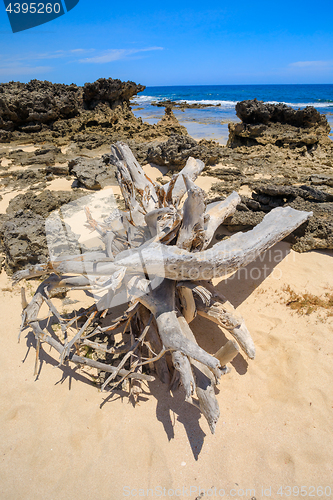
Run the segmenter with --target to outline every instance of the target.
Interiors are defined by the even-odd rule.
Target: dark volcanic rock
[[[143,91],[145,87],[131,82],[101,78],[95,82],[86,84],[82,87],[75,85],[52,84],[52,82],[33,80],[27,84],[15,82],[0,85],[0,142],[8,142],[17,140],[21,143],[40,141],[51,141],[58,140],[60,144],[66,137],[79,141],[79,136],[83,135],[87,148],[96,147],[96,143],[103,144],[102,136],[106,136],[108,143],[112,142],[134,138],[141,140],[153,140],[157,138],[161,139],[176,133],[183,135],[188,135],[186,129],[180,125],[172,112],[171,108],[167,108],[165,115],[157,124],[153,125],[143,122],[141,118],[135,118],[130,108],[130,99],[139,92]],[[90,139],[86,134],[91,134]]]
[[[20,130],[27,132],[39,132],[42,128],[43,124],[48,124],[60,119],[66,119],[71,118],[77,115],[80,104],[80,88],[73,84],[71,85],[55,84],[45,81],[33,80],[27,84],[16,82],[12,82],[0,85],[0,128],[7,131]]]
[[[300,252],[316,249],[333,249],[333,203],[324,203],[312,202],[299,197],[292,201],[288,205],[298,210],[313,211],[313,217],[294,232],[293,249]]]
[[[149,160],[148,159],[148,151],[153,148],[154,148],[160,144],[160,141],[142,142],[137,142],[133,140],[126,141],[138,162],[142,165],[146,164]]]
[[[29,210],[18,210],[2,227],[2,236],[3,248],[6,256],[5,269],[9,274],[23,268],[36,264],[45,262],[50,259],[50,251],[56,256],[63,254],[78,254],[78,248],[77,239],[68,226],[64,226],[59,217],[48,221],[48,238],[46,238],[45,223],[45,218]]]
[[[235,107],[237,116],[241,119],[243,123],[250,124],[266,124],[270,122],[292,125],[296,127],[310,127],[323,125],[326,128],[327,121],[324,115],[320,114],[314,107],[308,106],[303,109],[294,110],[293,108],[282,103],[275,104],[267,103],[255,99],[238,102]]]
[[[114,185],[117,183],[115,175],[115,168],[109,165],[109,156],[106,155],[101,158],[92,158],[79,157],[69,162],[69,172],[75,175],[81,185],[82,185],[88,189],[97,190],[109,185]]]
[[[262,221],[266,212],[259,211],[261,212],[255,212],[239,210],[237,210],[233,216],[226,219],[223,225],[231,232],[244,231],[251,229]]]
[[[187,160],[190,156],[202,160],[207,165],[217,163],[221,155],[221,146],[220,146],[212,141],[201,140],[199,143],[189,136],[172,135],[168,140],[148,149],[147,157],[147,161],[154,163],[157,165],[164,166],[175,169],[179,169],[185,166]]]
[[[76,85],[53,84],[47,81],[33,80],[27,84],[16,82],[12,82],[0,85],[0,128],[7,131],[20,130],[28,132],[40,131],[43,125],[50,125],[59,120],[69,119],[78,116],[82,110],[95,108],[101,102],[113,106],[128,100],[138,92],[143,91],[145,87],[130,82],[126,83],[109,78],[108,80],[100,79],[93,83],[87,83],[84,88]]]
[[[2,228],[3,247],[6,255],[6,260],[5,267],[8,272],[13,272],[27,266],[47,261],[48,255],[47,243],[45,233],[45,219],[41,216],[29,210],[18,210],[15,214],[9,221],[5,222]]]
[[[87,193],[81,190],[73,191],[53,191],[45,190],[37,195],[32,192],[27,192],[27,193],[18,195],[10,201],[6,211],[9,216],[13,216],[18,210],[24,211],[28,210],[47,219],[50,212],[58,209],[62,206],[71,202],[87,194]]]
[[[62,154],[61,149],[51,144],[45,145],[41,148],[33,152],[29,152],[18,149],[11,151],[7,154],[7,158],[11,160],[16,165],[26,166],[31,165],[41,165],[50,166],[55,164],[56,162],[60,163],[66,161],[66,157]]]
[[[251,228],[258,224],[266,213],[279,206],[289,206],[297,210],[313,212],[313,216],[288,237],[288,241],[293,244],[292,248],[297,251],[302,252],[314,249],[333,249],[333,194],[327,193],[313,189],[308,186],[270,185],[263,184],[254,187],[255,191],[252,195],[253,198],[242,197],[242,201],[249,211],[244,211],[243,206],[238,206],[235,214],[230,218],[225,221],[224,225],[231,231],[246,230]]]
[[[147,155],[147,161],[151,162],[157,165],[175,168],[182,168],[185,164],[189,156],[193,156],[191,152],[197,146],[197,142],[190,137],[185,137],[177,135],[173,135],[165,142],[161,143],[156,146],[149,149]]]
[[[266,184],[264,185],[256,186],[255,191],[260,194],[268,195],[271,197],[292,198],[300,197],[307,200],[311,200],[321,202],[326,202],[333,201],[333,194],[315,189],[310,186],[305,185],[301,186],[297,186],[275,185]]]
[[[85,83],[83,90],[83,101],[88,109],[93,109],[100,103],[106,103],[111,106],[114,106],[124,101],[128,101],[135,95],[145,89],[145,86],[135,84],[134,82],[123,82],[117,78],[117,80],[102,78],[92,83]]]
[[[235,147],[244,145],[248,146],[272,144],[281,147],[290,147],[292,148],[306,146],[307,149],[319,144],[331,146],[329,137],[330,127],[325,116],[321,114],[313,107],[309,106],[302,110],[296,110],[282,103],[276,104],[265,103],[255,99],[237,103],[236,108],[236,113],[243,123],[229,123],[229,135],[228,146]]]
[[[186,101],[180,101],[182,102],[168,100],[164,100],[164,101],[155,102],[157,101],[150,102],[152,106],[161,107],[178,108],[182,110],[183,111],[186,109],[202,109],[210,107],[219,107],[222,105],[220,104],[213,104],[193,103],[189,103]]]
[[[84,149],[93,150],[98,148],[103,145],[110,144],[110,137],[105,135],[94,133],[78,133],[73,136],[72,139],[76,146],[78,150]]]
[[[45,226],[45,221],[51,212],[58,209],[65,204],[69,203],[87,194],[83,191],[69,192],[63,191],[53,192],[46,190],[37,196],[29,192],[25,194],[17,196],[11,200],[7,209],[7,216],[1,230],[2,247],[6,257],[5,267],[8,273],[35,264],[47,261],[49,257],[48,243],[46,239]],[[60,254],[62,250],[68,253],[73,253],[77,252],[77,243],[75,237],[67,227],[66,232],[66,238],[64,241],[59,223],[60,219],[56,217],[54,221],[49,222],[49,244]]]
[[[320,248],[326,248],[333,249],[333,192],[324,192],[309,186],[262,185],[254,188],[257,194],[253,193],[253,198],[259,202],[261,210],[263,210],[263,201],[260,197],[266,194],[268,211],[276,206],[290,206],[298,210],[313,211],[313,217],[299,228],[293,234],[294,238],[292,241],[294,249],[298,251],[305,251]]]
[[[146,88],[131,82],[110,79],[100,79],[93,83],[87,83],[83,88],[76,85],[53,84],[47,81],[33,80],[27,84],[12,82],[0,85],[0,142],[7,142],[15,138],[20,138],[28,134],[42,133],[42,137],[55,137],[72,133],[96,126],[119,129],[119,120],[127,118],[131,123],[132,127],[140,128],[141,124],[130,111],[129,100],[136,94]]]

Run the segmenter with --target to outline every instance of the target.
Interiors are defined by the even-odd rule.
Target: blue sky
[[[34,78],[56,82],[81,84],[102,77],[109,77],[130,80],[149,86],[162,85],[180,85],[300,83],[333,83],[333,4],[331,0],[304,1],[294,0],[276,2],[259,0],[230,2],[224,0],[205,2],[194,0],[159,2],[155,1],[135,2],[128,0],[123,2],[80,0],[78,5],[65,15],[39,27],[13,34],[3,4],[0,0],[0,81],[18,80],[26,82]]]

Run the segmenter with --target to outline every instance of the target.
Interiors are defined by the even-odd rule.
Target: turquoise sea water
[[[190,135],[198,139],[203,138],[212,138],[225,145],[228,134],[228,121],[239,121],[235,113],[235,104],[239,101],[256,98],[265,102],[277,103],[282,102],[296,109],[308,106],[313,106],[326,116],[331,126],[331,135],[333,127],[333,84],[321,85],[232,85],[210,86],[184,86],[148,87],[133,100],[133,111],[136,116],[141,116],[144,121],[155,123],[164,115],[164,109],[150,105],[152,101],[161,101],[169,99],[177,102],[186,101],[190,103],[215,104],[221,104],[217,107],[198,109],[187,109],[183,112],[175,108],[174,112],[181,124],[186,127]]]

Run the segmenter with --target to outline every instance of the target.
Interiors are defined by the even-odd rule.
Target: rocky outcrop
[[[2,246],[6,256],[5,265],[6,271],[10,273],[28,266],[47,261],[48,255],[47,243],[45,233],[45,221],[43,217],[29,210],[18,210],[2,227]]]
[[[296,110],[282,103],[276,104],[265,103],[255,99],[237,103],[236,108],[236,113],[243,123],[229,123],[229,134],[228,147],[263,145],[271,144],[280,147],[299,148],[303,146],[309,149],[319,144],[323,146],[330,146],[330,139],[327,137],[330,131],[330,127],[325,116],[321,114],[313,107],[309,106],[301,110]]]
[[[87,83],[82,87],[76,85],[52,84],[51,82],[34,80],[26,84],[18,82],[12,82],[0,85],[0,142],[9,142],[15,140],[19,140],[23,142],[53,140],[65,137],[73,138],[79,134],[91,133],[97,135],[108,135],[108,142],[122,139],[136,138],[140,140],[149,140],[166,137],[173,133],[188,135],[186,129],[180,125],[172,113],[171,109],[166,112],[166,116],[156,125],[149,125],[133,115],[129,102],[132,97],[146,88],[144,86],[118,80],[102,78],[92,83]]]
[[[242,123],[229,124],[229,136],[228,147],[224,149],[221,155],[221,165],[206,168],[206,175],[211,175],[221,180],[212,186],[209,196],[209,202],[222,199],[234,190],[241,192],[250,191],[247,195],[242,195],[242,201],[233,217],[226,220],[225,224],[230,231],[246,230],[257,225],[267,212],[278,206],[290,206],[294,208],[313,212],[313,217],[288,238],[296,251],[305,251],[313,249],[333,248],[333,142],[327,137],[330,129],[325,116],[312,107],[308,107],[302,110],[296,110],[283,104],[270,104],[255,100],[239,102],[236,106],[236,112]]]
[[[24,132],[38,132],[47,127],[52,129],[55,124],[60,125],[63,120],[72,120],[85,114],[85,110],[98,110],[108,108],[113,111],[118,107],[128,103],[132,96],[146,88],[131,82],[110,79],[100,79],[93,83],[86,83],[84,87],[75,85],[53,84],[47,81],[33,80],[26,84],[18,82],[5,83],[0,85],[0,129],[9,132],[17,130]]]
[[[119,80],[101,78],[94,82],[85,84],[82,90],[83,105],[88,109],[95,109],[101,104],[107,104],[110,108],[114,108],[124,103],[128,103],[132,97],[145,89],[145,86],[136,84],[130,81],[126,82]]]
[[[77,178],[79,185],[92,190],[98,190],[110,185],[116,185],[115,169],[110,164],[109,155],[103,155],[103,158],[94,158],[78,157],[69,162],[69,173],[73,175]]]
[[[188,136],[181,136],[176,134],[171,136],[167,141],[158,144],[149,148],[147,152],[146,160],[160,166],[166,166],[171,169],[180,169],[184,167],[188,158],[191,156],[202,160],[207,166],[218,162],[221,157],[222,149],[218,144],[213,141],[202,140],[198,142]]]
[[[236,113],[243,123],[252,124],[267,124],[270,122],[291,125],[298,127],[308,128],[321,125],[326,127],[327,121],[324,115],[320,114],[314,107],[308,106],[301,110],[301,109],[296,110],[282,103],[275,104],[255,100],[247,100],[236,103]]]
[[[13,150],[8,153],[7,158],[12,161],[16,165],[26,166],[33,165],[44,165],[48,166],[53,165],[57,162],[61,163],[66,161],[66,156],[62,155],[61,149],[53,145],[49,144],[50,145],[44,145],[40,148],[33,152],[27,152],[20,149]]]
[[[216,104],[202,103],[190,103],[186,101],[177,101],[165,100],[163,101],[153,101],[149,104],[153,105],[151,106],[162,107],[177,108],[183,111],[186,109],[202,109],[212,107],[221,107],[220,103]]]
[[[38,148],[34,151],[25,151],[20,148],[7,151],[4,155],[7,165],[0,168],[0,180],[2,187],[21,188],[26,188],[28,184],[34,185],[39,182],[44,183],[55,175],[63,175],[65,176],[69,174],[68,165],[68,156],[63,154],[60,148],[50,144],[45,144],[40,148]]]
[[[33,193],[31,190],[24,194],[18,195],[11,200],[7,208],[6,213],[10,216],[14,215],[17,211],[25,211],[29,210],[36,214],[40,215],[45,218],[47,218],[50,212],[58,209],[62,206],[71,202],[83,196],[87,195],[87,193],[81,190],[69,191],[51,191],[47,189],[38,194]]]
[[[50,256],[46,239],[45,226],[45,220],[52,211],[87,194],[79,190],[71,192],[62,191],[52,192],[47,189],[37,196],[32,192],[17,196],[11,200],[7,209],[7,214],[3,225],[0,232],[1,240],[1,246],[6,257],[5,266],[6,271],[10,273],[28,266],[39,263],[46,262]],[[55,238],[59,232],[56,227],[53,232]],[[75,238],[73,237],[73,249],[75,249]],[[68,241],[66,243],[68,247]]]
[[[313,217],[302,226],[295,232],[291,241],[295,250],[299,251],[303,251],[326,248],[333,249],[333,189],[320,189],[311,185],[312,181],[310,177],[308,184],[300,186],[265,184],[260,184],[254,187],[252,198],[258,205],[257,210],[267,212],[278,206],[290,206],[298,210],[313,211]],[[333,182],[333,177],[332,177],[326,181]]]
[[[333,176],[321,175],[314,175],[307,179],[307,184],[297,186],[288,184],[280,179],[276,179],[277,183],[273,184],[269,182],[255,181],[249,182],[252,189],[251,196],[241,196],[242,201],[238,206],[234,215],[226,220],[224,224],[230,232],[251,229],[261,221],[266,213],[277,207],[284,207],[289,206],[298,210],[313,212],[313,216],[304,224],[288,237],[288,241],[292,244],[292,248],[297,251],[302,252],[314,249],[333,249],[333,189],[329,186],[333,185]],[[210,201],[215,201],[224,198],[218,194],[222,192],[223,184],[219,183],[210,191]],[[323,183],[318,185],[319,180]]]
[[[157,127],[162,135],[168,137],[171,135],[176,134],[184,136],[188,136],[188,133],[185,127],[180,125],[171,108],[165,108],[165,113],[161,120],[157,123],[155,127]]]

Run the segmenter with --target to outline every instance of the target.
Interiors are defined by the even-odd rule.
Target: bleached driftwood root
[[[206,206],[204,192],[193,183],[205,166],[201,161],[190,158],[182,171],[163,186],[149,179],[126,144],[119,142],[111,147],[111,162],[117,169],[117,178],[125,201],[126,211],[115,210],[102,222],[95,221],[87,206],[86,213],[88,227],[98,232],[106,250],[75,255],[63,255],[56,260],[17,273],[13,278],[17,281],[45,274],[49,275],[38,288],[29,305],[22,290],[22,330],[26,325],[32,328],[37,341],[36,372],[40,343],[47,343],[59,353],[59,364],[66,362],[89,366],[106,373],[101,389],[114,388],[127,378],[130,382],[130,393],[136,402],[142,389],[140,384],[155,380],[153,372],[174,390],[180,384],[184,387],[186,401],[197,406],[206,418],[213,434],[220,412],[214,389],[223,374],[229,371],[226,365],[242,350],[252,360],[255,355],[254,343],[243,319],[226,299],[212,285],[212,277],[223,277],[255,260],[257,256],[282,239],[310,217],[311,213],[296,211],[289,207],[273,209],[256,228],[246,233],[237,233],[228,239],[209,247],[217,227],[235,211],[241,197],[233,192],[226,200]],[[50,297],[51,290],[59,287],[89,291],[100,296],[90,308],[82,310],[72,318],[65,318],[57,311]],[[234,336],[214,354],[207,352],[199,346],[189,325],[197,315],[203,316]],[[61,327],[61,339],[42,328],[39,313],[44,302],[54,319]],[[117,303],[126,304],[123,314],[114,317],[113,306]],[[187,197],[182,207],[181,202],[186,193]],[[122,331],[122,340],[117,340]]]

